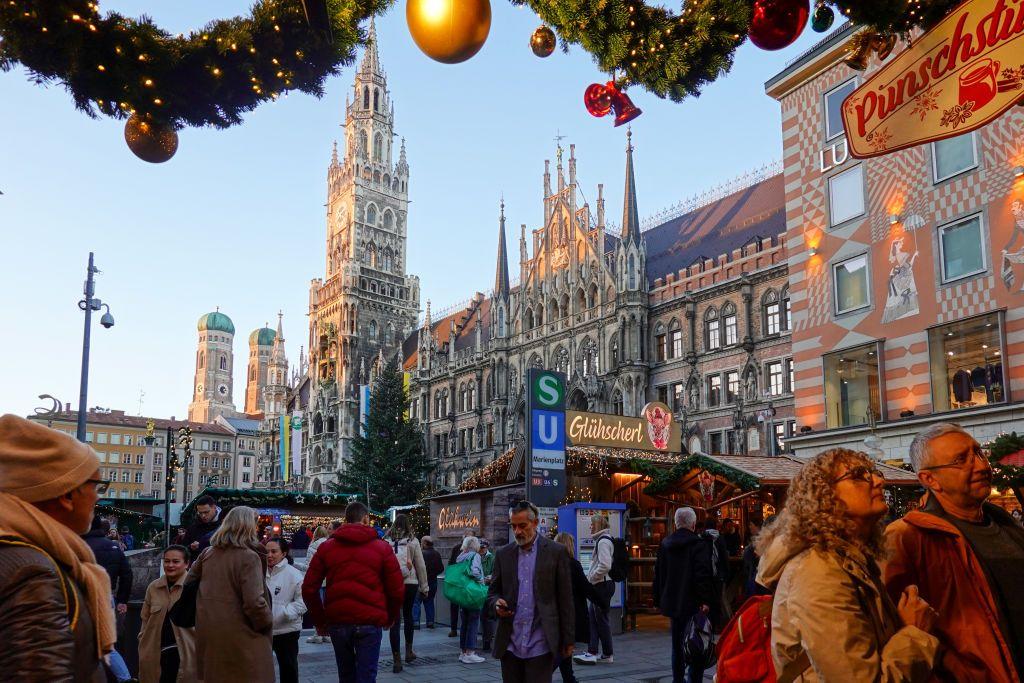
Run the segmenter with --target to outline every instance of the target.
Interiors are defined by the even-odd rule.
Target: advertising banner
[[[296,411],[292,413],[291,422],[291,467],[293,475],[300,475],[303,473],[301,452],[303,439],[302,434],[302,411]]]
[[[359,429],[361,436],[366,437],[366,424],[368,417],[370,402],[370,385],[359,385]]]
[[[867,158],[966,133],[992,121],[1024,97],[1024,6],[1015,1],[999,0],[968,0],[954,9],[940,22],[871,76],[844,100],[842,115],[850,151],[856,158]]]

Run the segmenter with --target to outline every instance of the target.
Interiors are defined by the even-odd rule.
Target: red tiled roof
[[[129,428],[146,429],[148,420],[153,419],[155,430],[160,431],[169,428],[176,429],[186,426],[192,427],[193,432],[231,436],[235,435],[232,431],[221,425],[212,423],[203,423],[185,420],[172,420],[139,416],[127,415],[122,411],[99,412],[89,411],[87,415],[87,424]],[[28,415],[28,419],[40,422],[51,421],[76,423],[79,411],[65,411],[53,416],[47,415]]]

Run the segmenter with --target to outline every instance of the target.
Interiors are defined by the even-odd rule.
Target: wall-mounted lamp
[[[1013,170],[1015,179],[1024,176],[1024,165],[1017,165]]]
[[[900,215],[895,213],[890,215],[889,219],[890,223],[890,225],[895,225],[899,223],[900,221]]]

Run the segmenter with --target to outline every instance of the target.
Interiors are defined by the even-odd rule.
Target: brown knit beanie
[[[80,486],[96,472],[100,464],[97,455],[89,446],[64,433],[11,414],[0,416],[0,491],[13,495],[27,502],[33,503],[56,498]]]

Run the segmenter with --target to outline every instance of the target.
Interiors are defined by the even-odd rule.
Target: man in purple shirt
[[[502,662],[502,681],[508,683],[550,683],[555,663],[563,657],[571,657],[574,645],[575,619],[569,555],[562,546],[538,534],[538,508],[525,499],[509,509],[510,525],[516,540],[497,551],[487,602],[487,611],[499,618],[492,654]]]

